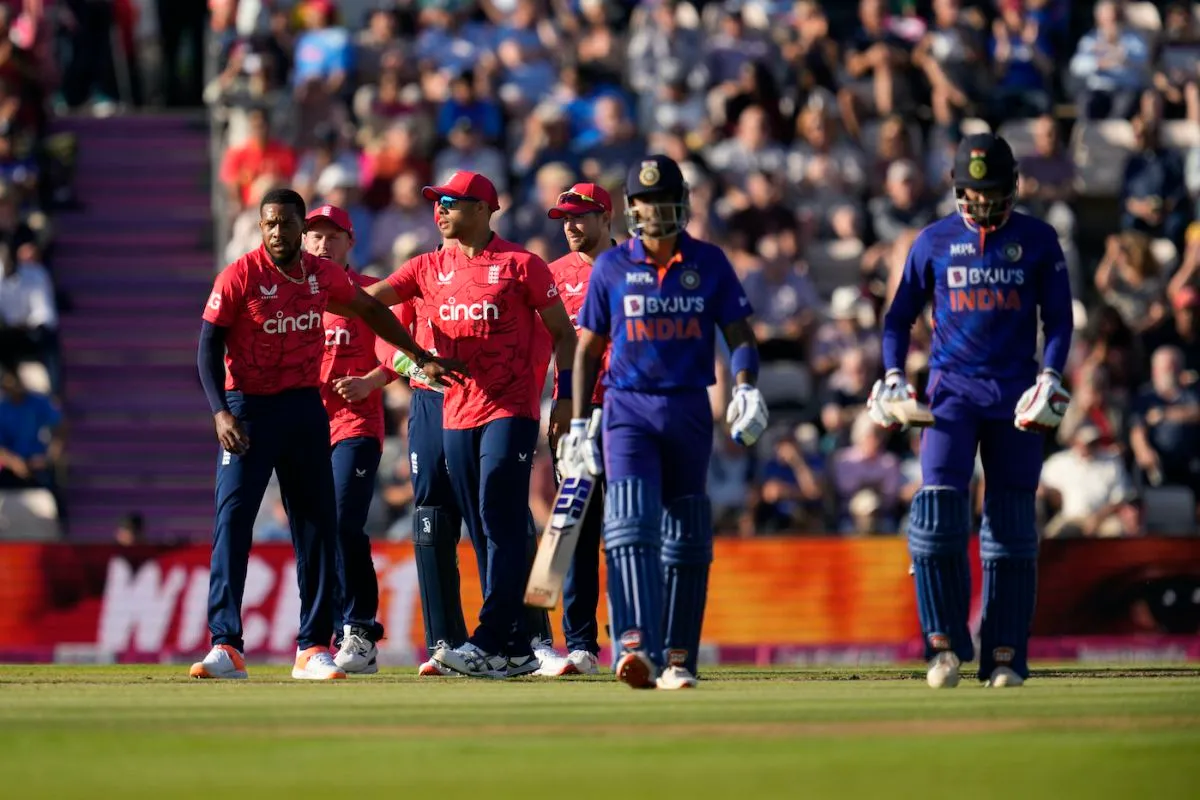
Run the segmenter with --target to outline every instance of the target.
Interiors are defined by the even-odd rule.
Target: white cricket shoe
[[[340,648],[333,658],[335,664],[349,674],[376,674],[378,670],[377,658],[378,652],[377,645],[367,637],[365,629],[356,626],[344,625],[344,635]]]
[[[930,687],[937,689],[946,688],[953,688],[958,685],[960,677],[960,659],[951,651],[941,651],[930,661],[927,673],[927,681]]]
[[[1015,688],[1023,685],[1024,679],[1022,678],[1010,668],[1005,666],[1001,666],[994,669],[989,679],[986,684],[987,688]]]
[[[555,676],[561,674],[559,670],[566,664],[566,658],[555,651],[550,641],[535,638],[531,642],[531,647],[539,665],[535,674],[541,676]]]
[[[248,675],[243,654],[230,645],[214,645],[201,662],[194,663],[189,670],[190,677],[198,679],[246,679]]]
[[[656,681],[657,688],[661,690],[674,690],[695,688],[698,683],[698,679],[684,667],[676,666],[670,666],[665,669]]]
[[[456,673],[470,677],[496,678],[501,679],[508,677],[509,659],[503,655],[489,654],[477,647],[472,643],[468,642],[457,648],[441,647],[434,653],[433,658],[440,665]]]
[[[542,665],[537,674],[546,676],[557,677],[573,675],[598,675],[600,671],[597,657],[586,650],[575,650],[565,657],[557,656],[551,661],[543,660]]]
[[[538,673],[541,663],[537,655],[532,654],[527,656],[507,657],[507,664],[504,677],[517,677],[525,675]]]
[[[459,673],[453,671],[439,663],[432,656],[418,666],[418,677],[462,677]],[[435,651],[439,649],[451,649],[447,642],[443,640],[438,640]]]
[[[347,676],[345,671],[335,663],[327,648],[319,646],[314,646],[302,651],[298,650],[292,671],[293,679],[312,680],[326,680],[345,679]]]
[[[656,667],[644,651],[639,650],[623,654],[616,664],[616,676],[618,680],[635,689],[648,689],[655,688]]]

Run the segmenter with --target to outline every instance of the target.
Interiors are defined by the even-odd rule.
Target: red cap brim
[[[548,216],[552,219],[560,219],[568,215],[575,216],[591,213],[600,213],[606,210],[602,205],[594,204],[567,202],[549,209]]]

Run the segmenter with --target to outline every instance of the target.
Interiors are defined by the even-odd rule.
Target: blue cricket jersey
[[[715,382],[714,366],[716,329],[747,317],[753,312],[734,269],[720,247],[681,234],[676,254],[669,265],[661,270],[646,253],[640,239],[630,240],[601,254],[595,261],[585,302],[578,316],[579,326],[609,338],[611,345],[609,364],[604,383],[607,388],[653,393],[705,388]]]
[[[883,356],[885,369],[904,369],[912,327],[928,302],[932,302],[933,334],[930,368],[934,371],[999,381],[1032,381],[1037,374],[1037,331],[1039,308],[1045,340],[1043,366],[1062,373],[1067,360],[1073,326],[1072,299],[1066,262],[1053,227],[1037,219],[1015,211],[1001,228],[985,236],[968,226],[958,214],[945,217],[922,230],[911,247],[896,295],[884,319]]]

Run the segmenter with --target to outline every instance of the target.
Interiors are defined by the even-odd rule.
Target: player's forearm
[[[372,390],[381,390],[398,377],[397,374],[381,365],[376,367],[362,377],[366,381]]]
[[[902,280],[898,286],[895,296],[883,319],[882,354],[885,371],[904,370],[911,339],[911,331],[924,305],[924,298],[916,288],[907,280]]]
[[[200,336],[197,354],[197,364],[200,381],[211,410],[214,415],[228,410],[224,386],[225,380],[224,356],[226,329],[204,321]]]
[[[575,352],[572,375],[571,374],[573,418],[581,419],[589,416],[589,409],[599,371],[603,350],[598,354],[592,351],[591,347],[578,347]]]
[[[759,359],[755,334],[748,320],[742,320],[723,327],[723,333],[731,353],[730,368],[738,385],[756,385],[759,368]]]

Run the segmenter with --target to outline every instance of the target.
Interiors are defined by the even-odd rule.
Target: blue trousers
[[[383,637],[383,627],[376,621],[379,599],[378,582],[371,554],[371,545],[365,526],[374,492],[381,455],[381,444],[375,437],[357,437],[338,441],[332,448],[332,466],[337,509],[338,527],[335,551],[339,601],[336,608],[335,640],[340,640],[344,624],[366,629],[375,642]]]
[[[530,532],[528,503],[531,469],[539,427],[536,419],[511,417],[495,420],[477,428],[444,431],[445,458],[455,496],[477,553],[486,552],[483,601],[479,622],[469,641],[486,652],[516,656],[528,655],[531,651],[529,630],[524,612],[523,596],[528,576]]]
[[[669,504],[677,498],[705,493],[708,468],[712,450],[713,432],[711,407],[706,390],[699,390],[669,394],[647,394],[610,389],[606,395],[603,420],[604,450],[606,478],[610,485],[625,478],[639,478],[656,489],[662,504]]]
[[[254,522],[272,473],[276,471],[292,534],[301,607],[297,644],[301,648],[330,645],[335,613],[334,547],[337,518],[330,454],[328,419],[317,388],[303,388],[261,397],[229,391],[227,401],[231,412],[242,423],[251,444],[242,456],[219,451],[216,478],[216,512],[212,548],[208,609],[209,627],[213,644],[227,644],[243,650],[241,610]]]

